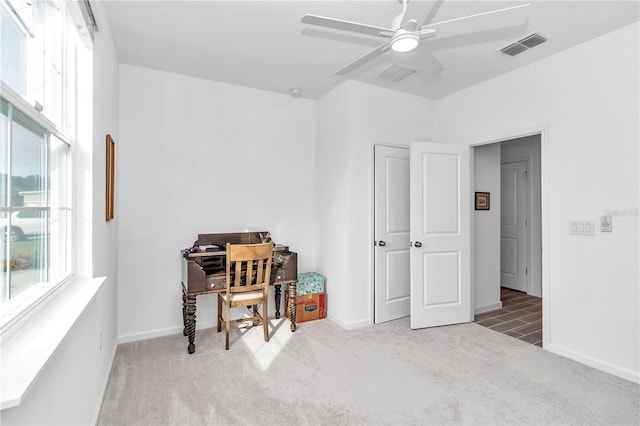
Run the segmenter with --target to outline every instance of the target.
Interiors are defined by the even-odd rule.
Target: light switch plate
[[[593,236],[595,235],[595,223],[591,221],[570,221],[569,224],[569,231],[570,235],[574,235]]]
[[[611,215],[602,215],[601,218],[601,232],[612,232],[612,228]]]

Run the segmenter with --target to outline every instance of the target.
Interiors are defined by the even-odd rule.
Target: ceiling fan
[[[429,16],[420,27],[416,19],[407,19],[407,0],[397,0],[402,2],[402,12],[392,20],[391,28],[386,28],[338,19],[309,14],[304,15],[301,21],[306,24],[375,36],[386,40],[383,44],[334,73],[338,75],[346,75],[390,50],[402,55],[412,55],[409,53],[420,49],[423,40],[436,37],[438,29],[444,28],[448,25],[463,20],[482,17],[492,14],[513,11],[530,6],[530,4],[524,4],[470,15],[439,22],[431,23]],[[434,64],[441,70],[442,68],[429,52],[422,52],[419,59],[423,64],[428,63],[434,68]],[[439,6],[440,1],[433,7]]]

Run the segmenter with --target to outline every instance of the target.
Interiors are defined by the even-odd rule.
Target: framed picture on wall
[[[488,192],[475,192],[475,210],[490,210],[490,193]]]
[[[105,204],[106,208],[106,221],[114,220],[114,193],[115,189],[114,185],[115,173],[115,142],[111,136],[107,133],[106,138],[106,200]]]

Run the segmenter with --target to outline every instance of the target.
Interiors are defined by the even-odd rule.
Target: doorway
[[[475,323],[542,347],[542,297],[541,164],[541,134],[527,136],[474,147],[474,163],[475,191],[491,192],[491,211],[475,211],[474,222],[475,226],[474,235],[475,259],[474,265],[475,299]]]

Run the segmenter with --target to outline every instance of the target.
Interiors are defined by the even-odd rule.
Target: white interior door
[[[501,167],[501,286],[512,289],[527,292],[527,259],[526,224],[527,219],[526,210],[526,184],[527,164],[524,160],[519,162],[503,163]]]
[[[466,322],[471,322],[470,255],[470,173],[469,150],[468,146],[413,142],[411,146],[410,192],[411,256],[410,304],[411,328],[419,328]]]
[[[374,219],[375,235],[375,279],[374,310],[375,324],[388,321],[409,315],[410,292],[409,288],[410,254],[409,245],[410,241],[409,228],[409,149],[405,148],[376,145],[374,149],[375,175],[374,187],[375,207]]]

